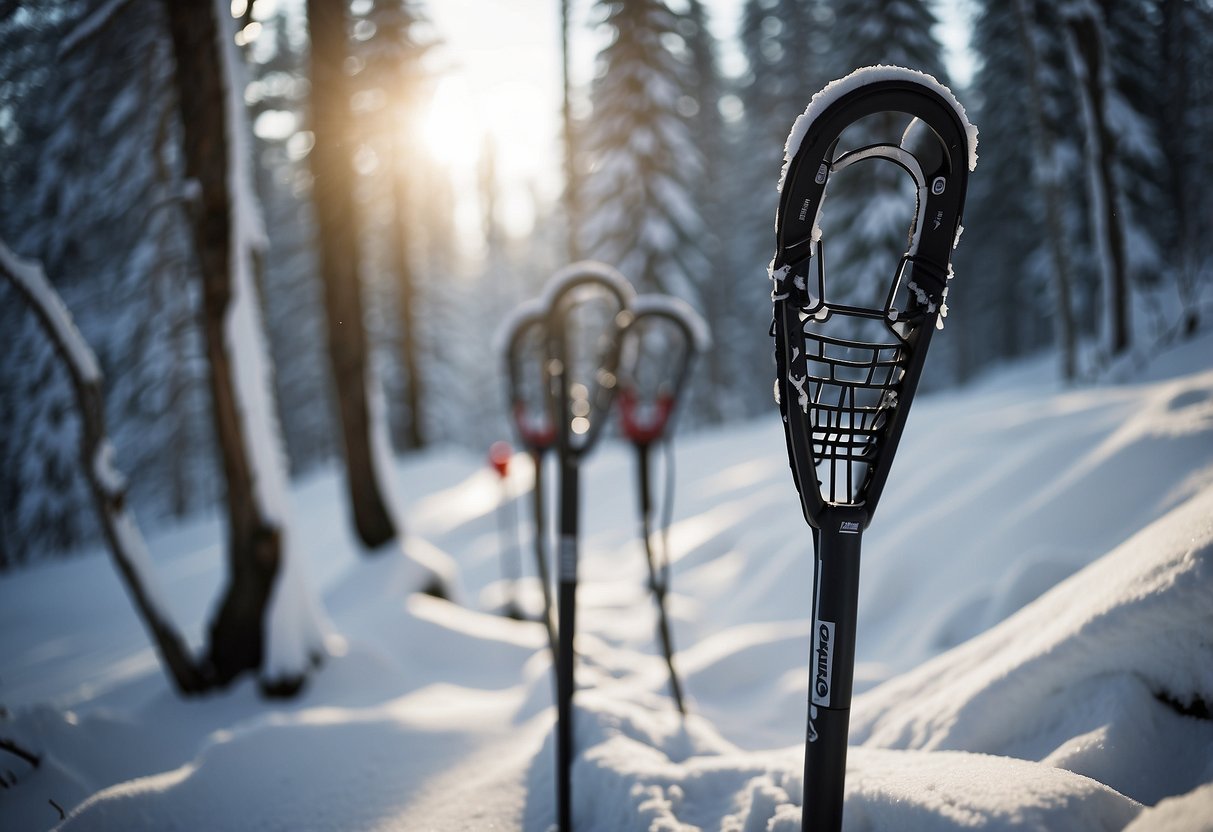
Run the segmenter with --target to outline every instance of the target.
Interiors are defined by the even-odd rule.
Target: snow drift
[[[855,701],[847,781],[847,829],[1209,830],[1213,809],[1213,376],[1208,335],[1123,383],[1064,390],[1052,383],[1049,358],[1009,367],[965,391],[923,396],[916,404],[877,519],[865,537]],[[335,472],[294,485],[302,549],[345,644],[295,701],[264,702],[250,680],[202,700],[182,701],[171,694],[101,554],[33,568],[0,580],[0,733],[43,755],[38,769],[4,757],[16,783],[0,793],[4,829],[45,829],[61,823],[50,799],[69,812],[62,829],[546,829],[554,818],[550,659],[541,625],[491,614],[501,598],[496,475],[462,453],[444,451],[410,458],[397,471],[414,553],[455,559],[464,606],[410,594],[400,563],[360,561],[346,530]],[[671,614],[691,715],[680,721],[668,697],[634,517],[629,448],[608,442],[586,467],[574,788],[577,830],[798,830],[807,679],[810,543],[787,468],[780,425],[774,418],[685,439],[678,447]],[[168,602],[200,634],[220,560],[220,525],[204,520],[149,536]],[[521,493],[532,475],[521,456],[511,466],[511,493]],[[535,613],[541,594],[528,578],[521,599]]]

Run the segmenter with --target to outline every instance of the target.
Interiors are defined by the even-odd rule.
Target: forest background
[[[206,332],[216,294],[203,225],[217,187],[234,218],[231,246],[248,254],[271,381],[267,425],[278,427],[291,477],[344,462],[350,491],[375,487],[373,447],[378,418],[397,454],[450,442],[479,450],[508,435],[500,365],[490,337],[507,311],[570,260],[588,256],[617,265],[641,290],[674,293],[701,311],[716,337],[695,378],[682,424],[687,430],[771,414],[768,262],[784,137],[814,91],[857,66],[889,62],[927,71],[953,87],[981,131],[980,166],[972,182],[948,317],[925,386],[963,385],[988,365],[1041,350],[1055,350],[1059,375],[1074,385],[1104,376],[1208,325],[1213,281],[1213,6],[1206,0],[1090,0],[1067,2],[970,0],[943,8],[949,28],[961,23],[964,78],[952,78],[942,42],[957,43],[935,5],[917,0],[753,0],[715,5],[701,0],[572,2],[568,7],[573,64],[566,124],[557,97],[526,88],[461,124],[462,57],[424,2],[398,0],[172,4],[141,0],[47,0],[0,4],[0,241],[41,265],[100,362],[107,428],[144,526],[233,506],[232,470],[216,397],[216,343]],[[9,282],[0,280],[0,471],[0,571],[73,553],[101,536],[87,478],[81,475],[74,385],[34,315]],[[906,224],[891,190],[873,195],[841,193],[833,204],[831,270],[864,275],[903,249]],[[206,97],[205,61],[196,26],[208,26],[235,47],[227,67],[236,96]],[[370,550],[397,535],[394,518],[374,517],[378,494],[352,493],[360,536]],[[222,142],[230,162],[212,183],[196,164],[199,142]],[[547,142],[509,142],[510,119],[552,125]],[[551,32],[560,22],[555,8],[519,25]]]

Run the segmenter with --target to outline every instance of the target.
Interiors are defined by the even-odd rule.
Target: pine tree
[[[477,356],[464,356],[466,344],[483,344],[483,335],[468,330],[469,320],[462,310],[477,302],[471,284],[467,278],[458,246],[455,222],[456,198],[449,171],[436,161],[421,167],[418,193],[425,196],[411,204],[412,225],[419,231],[420,270],[431,278],[420,282],[418,303],[425,311],[418,330],[423,385],[428,389],[442,392],[429,400],[423,414],[425,434],[436,442],[469,442],[463,426],[468,413],[483,410],[484,393],[466,382],[464,375],[468,359],[484,365],[483,353]]]
[[[737,357],[744,362],[734,377],[738,399],[744,403],[748,414],[763,411],[770,402],[769,376],[753,369],[771,366],[768,330],[770,314],[769,293],[765,291],[766,268],[775,247],[774,222],[778,199],[777,184],[782,163],[784,144],[795,119],[815,93],[830,79],[827,60],[830,11],[819,0],[747,0],[741,14],[740,43],[748,71],[736,82],[736,96],[745,105],[738,132],[733,141],[729,169],[740,173],[723,181],[728,203],[736,207],[728,259],[737,291],[735,308],[745,314],[745,334],[722,332],[716,341],[731,344],[736,337],[746,346]]]
[[[1163,241],[1169,232],[1164,201],[1165,161],[1158,131],[1160,100],[1159,91],[1163,86],[1162,70],[1154,59],[1157,52],[1158,27],[1151,24],[1149,3],[1144,0],[1099,0],[1106,26],[1108,55],[1111,69],[1111,94],[1115,99],[1110,105],[1116,152],[1116,181],[1122,195],[1124,240],[1127,278],[1130,287],[1144,290],[1161,287],[1166,269],[1163,253]]]
[[[252,78],[246,97],[254,126],[262,116],[286,125],[275,130],[262,130],[255,138],[257,192],[265,214],[268,245],[262,282],[263,296],[273,301],[264,305],[266,331],[276,371],[274,381],[283,435],[293,476],[309,470],[338,455],[332,385],[326,366],[324,315],[315,245],[315,217],[311,199],[311,176],[307,166],[306,52],[291,38],[291,27],[299,23],[280,12],[264,22],[262,33],[250,53]]]
[[[821,2],[794,0],[747,0],[742,13],[740,39],[748,70],[738,83],[738,96],[744,103],[743,135],[736,148],[738,168],[745,171],[746,192],[738,196],[745,201],[739,245],[745,269],[759,281],[765,278],[764,268],[774,249],[774,218],[778,200],[776,185],[782,164],[784,143],[795,120],[815,93],[830,80],[826,56],[828,10]]]
[[[704,162],[687,126],[692,80],[685,43],[678,33],[678,20],[662,0],[600,0],[598,7],[614,37],[599,55],[599,68],[592,92],[593,113],[585,137],[591,172],[581,194],[587,255],[614,265],[642,291],[663,291],[700,306],[699,283],[708,263],[697,243],[705,228],[690,185],[701,173]]]
[[[1088,202],[1093,241],[1101,287],[1101,336],[1106,354],[1114,356],[1127,350],[1131,343],[1131,306],[1127,230],[1123,193],[1118,175],[1119,160],[1116,119],[1121,102],[1116,87],[1106,21],[1095,0],[1068,0],[1058,9],[1064,25],[1066,51],[1081,110],[1087,169]]]
[[[1037,51],[1042,111],[1046,128],[1056,139],[1052,158],[1048,162],[1046,173],[1055,181],[1065,196],[1063,202],[1062,235],[1072,267],[1071,289],[1076,329],[1080,341],[1098,331],[1098,319],[1100,286],[1096,253],[1093,245],[1087,189],[1088,169],[1084,154],[1084,136],[1075,126],[1081,121],[1081,105],[1073,78],[1062,20],[1058,6],[1050,0],[1031,0],[1029,4]]]
[[[733,238],[735,203],[729,198],[728,171],[730,147],[720,104],[726,89],[719,69],[718,44],[709,27],[709,14],[701,0],[692,0],[678,23],[687,46],[691,72],[688,126],[703,160],[702,174],[692,183],[694,203],[699,206],[704,226],[696,241],[708,264],[698,281],[702,314],[711,331],[718,335],[710,351],[701,358],[686,395],[689,426],[698,421],[718,421],[744,413],[735,380],[746,377],[747,359],[754,356],[756,344],[765,347],[762,324],[765,304],[744,303],[755,287],[737,279],[725,254]],[[747,315],[746,310],[762,309],[757,316]]]
[[[1154,0],[1159,32],[1154,41],[1157,51],[1153,57],[1157,70],[1160,105],[1155,112],[1165,160],[1164,198],[1168,209],[1159,214],[1165,218],[1162,237],[1182,309],[1181,333],[1192,335],[1200,326],[1199,296],[1203,287],[1213,283],[1213,235],[1200,232],[1200,218],[1213,216],[1213,193],[1207,184],[1213,180],[1213,163],[1207,150],[1213,143],[1213,54],[1207,46],[1213,38],[1213,6],[1188,0]]]
[[[109,380],[106,395],[115,446],[127,462],[134,486],[131,497],[146,517],[177,513],[214,499],[204,484],[213,474],[205,412],[197,396],[201,389],[198,329],[189,319],[191,263],[186,255],[182,219],[184,197],[171,117],[171,64],[160,7],[153,6],[136,15],[120,4],[54,3],[6,18],[0,26],[0,83],[10,118],[0,118],[6,163],[0,166],[0,196],[5,206],[0,225],[18,250],[43,262],[65,301],[78,310],[78,325],[97,352]],[[56,549],[75,545],[96,534],[78,478],[70,476],[71,422],[62,418],[69,398],[61,374],[51,370],[46,345],[20,336],[13,352],[26,357],[4,367],[0,383],[15,406],[6,418],[5,468],[14,474],[2,507],[10,540],[23,549]],[[17,324],[14,332],[29,333],[28,325]]]
[[[420,309],[418,237],[409,206],[418,199],[421,149],[418,137],[421,108],[431,83],[422,61],[433,44],[425,32],[427,21],[419,4],[408,0],[377,0],[363,20],[373,26],[373,33],[357,51],[366,60],[366,68],[359,76],[362,91],[375,103],[360,114],[365,140],[377,152],[379,168],[384,171],[377,183],[367,181],[369,196],[381,208],[366,215],[385,218],[370,229],[382,250],[382,271],[390,275],[391,289],[387,294],[395,311],[383,328],[394,345],[393,398],[406,404],[400,411],[398,435],[406,448],[419,448],[427,444],[424,409],[426,388],[421,367]]]
[[[968,199],[966,243],[956,254],[958,278],[953,297],[964,309],[953,328],[960,341],[955,353],[962,379],[983,363],[999,358],[1012,357],[1042,345],[1037,320],[1051,320],[1064,378],[1073,378],[1076,372],[1076,340],[1072,282],[1074,270],[1065,226],[1066,192],[1064,140],[1049,117],[1050,72],[1031,0],[1017,0],[1013,3],[985,2],[975,22],[973,48],[983,58],[974,79],[975,120],[982,132],[981,173],[972,180]]]
[[[915,202],[912,181],[893,165],[878,160],[859,164],[833,176],[822,218],[827,270],[827,300],[881,305],[899,257],[905,251]],[[863,0],[837,5],[832,34],[839,75],[867,65],[890,64],[925,72],[947,85],[939,45],[931,31],[936,21],[931,9],[921,0]],[[838,150],[854,148],[875,142],[898,143],[909,119],[895,115],[874,115],[846,131]]]
[[[33,559],[40,549],[61,549],[76,543],[87,532],[66,521],[84,514],[77,509],[84,496],[78,480],[55,481],[49,476],[66,458],[62,445],[54,448],[49,456],[29,442],[29,433],[42,417],[65,407],[69,391],[55,368],[50,349],[8,282],[0,281],[0,330],[6,337],[5,359],[0,364],[0,466],[6,474],[0,478],[0,569],[11,568]],[[40,256],[46,253],[25,242],[31,226],[40,219],[29,198],[30,183],[38,183],[41,149],[55,128],[43,96],[52,82],[55,57],[63,28],[25,15],[0,15],[0,205],[0,238],[8,239],[21,254]],[[63,16],[62,4],[47,4],[46,11]],[[48,508],[52,516],[44,520],[39,516]],[[49,537],[65,533],[66,540]],[[55,408],[39,414],[49,404]]]

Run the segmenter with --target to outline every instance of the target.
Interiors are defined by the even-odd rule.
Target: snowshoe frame
[[[813,120],[786,171],[777,218],[777,251],[772,263],[775,335],[780,407],[785,421],[791,466],[807,521],[816,528],[828,505],[848,505],[857,509],[866,527],[882,492],[920,376],[936,318],[942,310],[967,186],[969,150],[967,131],[954,106],[932,88],[910,78],[872,82],[840,97]],[[883,309],[829,303],[823,245],[818,236],[819,214],[831,174],[856,162],[876,157],[892,161],[916,179],[918,202],[910,246],[898,264]],[[924,170],[916,156],[899,146],[872,145],[832,158],[839,137],[847,127],[866,116],[892,111],[915,117],[931,130],[941,149],[937,165]],[[865,341],[827,334],[817,327],[835,316],[882,321],[885,338]],[[833,469],[826,495],[813,486],[822,463]],[[900,293],[910,298],[907,310],[892,308]]]
[[[792,131],[776,222],[777,250],[770,266],[777,373],[776,386],[792,473],[816,547],[810,658],[810,696],[803,785],[802,830],[837,832],[842,826],[848,725],[853,682],[861,537],[875,510],[901,436],[936,322],[944,310],[951,252],[957,240],[970,168],[975,160],[975,135],[951,93],[927,75],[897,68],[862,69],[824,89]],[[851,164],[878,157],[898,165],[914,179],[918,197],[909,246],[897,265],[883,308],[830,303],[819,221],[830,176]],[[900,144],[878,144],[835,155],[843,130],[862,119],[885,111],[914,117]],[[930,130],[927,147],[935,154],[922,159],[905,146],[916,123]],[[816,295],[809,284],[814,258]]]

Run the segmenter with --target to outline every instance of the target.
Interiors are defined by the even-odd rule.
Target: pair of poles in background
[[[552,651],[557,684],[557,815],[561,832],[572,830],[571,791],[576,607],[580,517],[580,465],[603,431],[613,402],[619,400],[622,433],[636,448],[641,526],[651,589],[657,607],[659,636],[669,673],[671,691],[680,712],[685,713],[682,691],[673,663],[673,646],[665,604],[669,583],[669,551],[665,533],[672,503],[672,454],[668,454],[660,556],[654,548],[652,473],[652,447],[664,441],[668,450],[675,412],[696,352],[704,350],[709,336],[701,317],[683,302],[664,296],[636,295],[630,283],[611,266],[583,260],[555,273],[540,299],[520,305],[506,323],[502,340],[512,422],[518,437],[534,462],[533,520],[536,564],[544,594],[544,618]],[[546,531],[545,457],[554,449],[557,457],[558,517],[555,553],[557,565],[556,621],[553,625]]]

